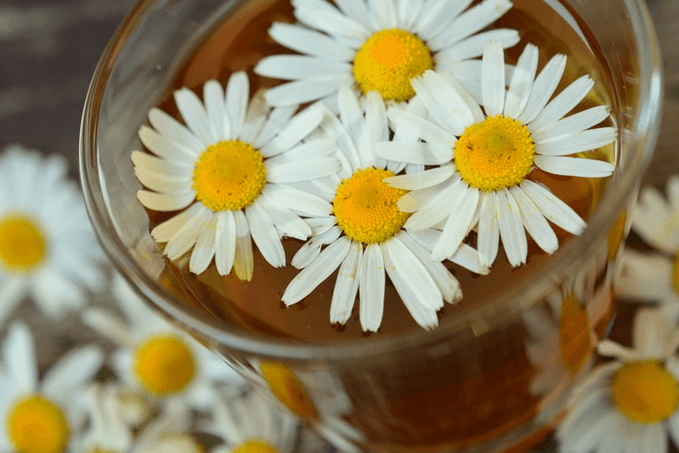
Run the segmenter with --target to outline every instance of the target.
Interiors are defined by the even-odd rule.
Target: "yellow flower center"
[[[193,176],[193,187],[197,199],[213,211],[240,210],[252,203],[260,193],[266,182],[264,165],[262,155],[249,144],[236,140],[229,140],[208,146],[197,159]]]
[[[532,138],[526,127],[517,120],[501,115],[487,117],[484,121],[468,126],[455,145],[455,162],[462,179],[469,185],[484,191],[491,191],[511,187],[519,184],[531,170],[533,165],[534,149]]]
[[[612,398],[615,405],[626,417],[635,422],[648,424],[657,423],[665,420],[675,412],[679,398],[679,385],[676,380],[661,363],[655,360],[642,361],[625,363],[615,374],[612,380]]]
[[[266,443],[258,440],[250,440],[236,447],[235,449],[231,450],[231,453],[278,453],[278,450],[277,450]]]
[[[335,216],[340,227],[350,239],[366,244],[385,242],[399,232],[409,216],[398,209],[397,202],[407,191],[387,186],[382,180],[393,175],[389,170],[369,168],[355,172],[349,179],[343,181],[338,187],[333,203]]]
[[[7,430],[10,441],[19,453],[60,453],[64,451],[69,437],[69,426],[63,411],[54,403],[39,395],[31,395],[16,402],[10,409],[7,416]]]
[[[6,271],[17,273],[27,273],[37,268],[44,260],[47,254],[47,241],[41,229],[34,221],[22,214],[11,214],[0,219],[0,263]]]
[[[268,384],[272,392],[283,404],[300,417],[309,420],[317,419],[318,412],[306,390],[295,374],[286,365],[270,362],[264,362],[260,364],[260,369],[263,377]]]
[[[185,342],[176,337],[159,335],[150,337],[140,344],[134,356],[134,371],[141,384],[152,393],[161,396],[165,396],[178,393],[185,389],[192,381],[195,375],[196,365],[193,354]]]
[[[412,98],[415,94],[410,82],[414,78],[433,68],[433,60],[430,52],[421,39],[406,31],[398,29],[386,29],[372,35],[360,48],[356,54],[353,66],[354,76],[360,90],[365,94],[376,89],[384,100],[406,101]]]

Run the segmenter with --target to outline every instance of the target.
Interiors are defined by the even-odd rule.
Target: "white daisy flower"
[[[193,248],[189,264],[190,271],[198,274],[204,271],[214,258],[217,270],[221,275],[229,274],[233,266],[239,279],[250,280],[253,272],[252,238],[265,259],[274,267],[285,266],[285,256],[281,237],[286,236],[304,240],[312,234],[310,228],[299,216],[328,215],[331,209],[329,203],[316,196],[296,188],[294,184],[335,174],[340,164],[333,156],[337,146],[331,139],[303,141],[321,122],[324,113],[312,106],[293,116],[297,106],[270,111],[259,96],[249,102],[249,82],[245,72],[237,72],[230,77],[225,94],[219,82],[211,80],[204,84],[203,103],[193,91],[184,88],[174,92],[174,99],[185,126],[157,108],[151,109],[148,116],[152,127],[142,126],[139,132],[140,141],[157,156],[135,150],[131,155],[137,178],[147,189],[138,191],[138,198],[143,205],[155,211],[182,211],[153,229],[151,234],[158,243],[167,243],[163,253],[173,260],[177,259]]]
[[[413,231],[440,225],[444,231],[433,248],[432,259],[440,260],[451,255],[473,227],[477,226],[479,255],[483,264],[490,266],[496,259],[500,237],[510,263],[515,267],[525,263],[527,256],[526,229],[543,251],[551,254],[559,248],[558,239],[547,220],[573,234],[580,234],[586,225],[576,212],[542,185],[527,179],[534,166],[552,174],[592,178],[607,177],[613,172],[615,166],[603,161],[578,157],[566,157],[612,144],[618,134],[615,127],[589,128],[609,118],[608,106],[597,106],[564,118],[592,89],[594,81],[586,75],[576,80],[550,101],[566,67],[566,57],[559,54],[550,60],[537,77],[538,49],[529,43],[520,57],[507,91],[505,87],[504,54],[500,43],[488,43],[483,58],[482,84],[484,110],[455,79],[430,71],[412,82],[415,91],[427,108],[430,119],[407,114],[401,109],[389,109],[388,116],[398,131],[403,128],[416,134],[424,142],[376,144],[375,151],[378,156],[410,163],[442,166],[413,176],[399,176],[386,180],[390,186],[413,191],[400,200],[398,205],[401,210],[413,213],[404,228]]]
[[[353,92],[345,87],[338,92],[340,120],[330,113],[321,125],[322,130],[337,141],[342,152],[343,166],[336,179],[332,215],[308,219],[315,235],[293,256],[292,265],[302,270],[287,287],[282,297],[283,302],[289,306],[299,302],[339,268],[339,272],[330,308],[330,322],[344,324],[350,318],[357,292],[360,298],[360,321],[364,331],[377,331],[382,323],[385,288],[385,270],[415,321],[427,330],[438,325],[437,312],[445,302],[454,303],[462,297],[459,283],[443,264],[429,260],[429,251],[418,240],[424,240],[427,232],[414,236],[401,229],[409,215],[397,209],[396,202],[406,191],[389,187],[382,180],[394,174],[384,168],[374,156],[372,149],[373,137],[388,136],[387,122],[383,106],[376,92],[368,93],[365,117]],[[488,272],[478,262],[475,251],[465,244],[450,253],[451,259],[480,273]]]
[[[504,47],[511,47],[519,42],[519,33],[515,30],[500,28],[478,33],[505,14],[513,6],[510,0],[484,0],[468,9],[473,0],[442,1],[438,0],[344,0],[334,1],[337,7],[324,0],[293,0],[294,14],[301,24],[274,23],[268,32],[273,40],[303,55],[276,55],[263,58],[253,70],[259,75],[291,81],[266,91],[265,98],[271,106],[284,106],[304,103],[336,95],[340,87],[356,88],[365,95],[372,90],[377,90],[385,101],[407,101],[415,95],[409,81],[430,69],[453,74],[471,90],[480,92],[479,74],[481,62],[476,58],[482,55],[486,42],[493,40],[501,42]]]
[[[53,318],[62,318],[68,310],[78,309],[87,304],[87,290],[97,290],[105,279],[99,265],[103,258],[87,216],[80,191],[76,183],[68,179],[67,163],[63,156],[53,155],[45,158],[38,152],[15,144],[6,148],[0,158],[0,257],[0,327],[26,295],[30,296],[43,314]]]
[[[341,380],[329,370],[316,369],[308,371],[298,370],[294,371],[282,363],[253,360],[249,366],[238,365],[238,369],[257,387],[273,394],[276,399],[339,450],[345,453],[357,453],[361,451],[356,445],[364,440],[363,434],[344,419],[353,412],[353,405],[345,391]]]
[[[62,357],[40,378],[36,361],[34,339],[28,326],[22,322],[18,321],[10,324],[2,349],[3,355],[0,365],[0,429],[0,452],[17,451],[23,453],[61,453],[67,450],[73,438],[78,435],[85,421],[83,394],[86,388],[99,370],[103,361],[103,352],[96,346],[86,346],[73,350]]]
[[[276,407],[271,405],[255,392],[250,392],[236,397],[226,398],[222,397],[218,400],[211,421],[201,426],[201,431],[215,436],[223,440],[224,445],[213,449],[211,453],[290,453],[294,450],[300,427],[292,416],[283,412]]]
[[[184,333],[146,306],[122,277],[116,275],[113,281],[112,291],[124,316],[124,320],[107,309],[93,307],[83,311],[83,322],[116,344],[119,348],[112,354],[112,364],[119,379],[130,388],[137,388],[162,401],[180,400],[190,407],[202,411],[210,410],[214,402],[215,387],[228,384],[241,385],[245,382],[229,365],[188,334]]]
[[[560,443],[560,451],[567,453],[588,453],[593,451],[629,453],[647,452],[668,453],[668,434],[679,447],[679,360],[675,354],[679,338],[679,332],[676,328],[676,316],[669,317],[663,310],[641,309],[636,316],[633,328],[634,349],[626,348],[609,340],[602,341],[598,348],[599,354],[617,359],[596,368],[581,385],[574,390],[569,405],[570,411],[557,429],[556,436]]]
[[[657,189],[649,187],[641,190],[637,204],[632,216],[632,230],[636,233],[648,244],[657,250],[657,252],[642,252],[627,248],[621,256],[622,263],[620,276],[616,281],[616,291],[620,297],[641,302],[658,302],[679,306],[679,176],[671,176],[666,183],[667,199],[665,199]]]

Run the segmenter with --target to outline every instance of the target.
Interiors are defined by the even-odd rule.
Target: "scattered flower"
[[[438,325],[437,311],[443,307],[444,300],[449,303],[457,302],[462,296],[459,283],[443,264],[429,260],[429,252],[416,238],[427,234],[412,235],[402,229],[409,215],[399,210],[397,200],[407,192],[390,187],[382,180],[394,174],[382,167],[386,161],[378,162],[372,151],[373,138],[388,136],[386,116],[378,94],[374,92],[368,93],[364,117],[357,98],[349,88],[343,88],[338,93],[340,120],[329,114],[320,126],[329,136],[335,138],[342,152],[343,167],[334,181],[333,215],[312,217],[308,221],[314,231],[313,236],[292,259],[292,265],[302,270],[286,288],[281,300],[289,306],[299,302],[339,268],[339,272],[330,307],[330,322],[345,324],[351,315],[357,292],[360,300],[360,321],[364,331],[378,331],[383,317],[385,282],[385,270],[415,321],[424,328],[430,329]],[[478,262],[475,251],[465,244],[450,253],[452,259],[480,273],[488,272]]]
[[[242,385],[244,381],[229,365],[188,334],[184,333],[147,307],[126,282],[119,276],[115,276],[112,286],[112,291],[124,316],[124,320],[107,309],[92,307],[83,312],[83,322],[119,346],[112,356],[112,364],[118,377],[125,386],[142,390],[151,396],[162,401],[178,400],[190,407],[200,411],[208,411],[214,402],[216,388],[221,385]]]
[[[337,145],[329,139],[303,141],[321,122],[324,114],[317,108],[308,108],[293,116],[297,106],[270,110],[259,96],[249,102],[249,81],[245,72],[237,72],[230,77],[225,94],[219,82],[210,79],[203,87],[203,103],[192,90],[184,88],[174,92],[174,99],[185,126],[161,110],[152,107],[148,117],[153,128],[143,125],[139,131],[140,140],[155,156],[135,150],[131,156],[137,178],[146,188],[136,194],[143,205],[155,211],[182,211],[152,230],[151,235],[158,243],[167,243],[163,253],[174,261],[192,249],[189,265],[190,272],[198,274],[204,271],[214,258],[217,271],[222,275],[230,274],[232,266],[240,280],[250,280],[253,272],[252,238],[265,259],[274,267],[283,267],[286,261],[281,237],[286,236],[303,240],[311,235],[311,230],[300,216],[329,215],[331,208],[327,201],[297,188],[295,184],[335,174],[340,164],[332,155]]]
[[[22,453],[61,453],[66,451],[72,439],[78,435],[85,421],[85,406],[83,398],[85,390],[100,369],[103,361],[103,352],[96,346],[87,346],[73,350],[62,357],[49,369],[41,380],[38,376],[38,368],[35,355],[34,339],[28,326],[19,320],[9,325],[7,336],[3,344],[3,359],[0,365],[0,429],[0,452],[15,451]]]
[[[592,89],[594,81],[586,75],[576,80],[550,101],[566,66],[566,55],[555,55],[537,76],[538,48],[528,44],[520,57],[507,91],[505,87],[504,53],[500,44],[492,42],[486,48],[483,58],[482,85],[484,110],[456,80],[429,70],[413,81],[414,90],[427,108],[429,117],[417,117],[397,108],[389,109],[388,116],[396,130],[405,129],[413,132],[424,141],[407,144],[377,143],[374,153],[385,158],[440,167],[417,174],[389,178],[385,181],[394,188],[412,190],[398,202],[399,209],[412,214],[404,225],[410,232],[438,226],[443,231],[433,248],[432,259],[442,260],[455,251],[474,226],[478,229],[478,249],[482,264],[490,266],[496,259],[500,237],[510,263],[515,267],[525,263],[527,256],[526,230],[544,251],[551,254],[559,248],[558,239],[547,220],[573,234],[580,234],[586,225],[576,212],[545,187],[527,178],[535,166],[551,174],[593,178],[607,177],[613,172],[614,166],[607,162],[581,157],[565,157],[609,145],[616,139],[616,127],[589,128],[609,118],[608,106],[597,106],[564,118]]]
[[[482,55],[486,42],[493,40],[501,42],[504,47],[511,47],[519,42],[519,33],[515,30],[500,28],[477,33],[504,15],[513,6],[510,0],[485,0],[470,8],[471,0],[444,2],[439,0],[371,1],[337,1],[335,6],[325,0],[314,2],[293,0],[294,13],[300,24],[274,23],[268,32],[273,40],[301,54],[268,56],[259,61],[254,70],[258,75],[291,81],[266,91],[265,98],[270,105],[281,106],[304,103],[333,96],[342,88],[358,88],[363,95],[376,89],[385,101],[408,101],[414,94],[410,81],[430,69],[452,74],[473,92],[480,92],[479,76],[481,63],[477,58]]]
[[[78,186],[67,178],[67,164],[64,156],[54,155],[45,158],[38,152],[15,144],[6,148],[0,157],[0,261],[0,327],[25,296],[29,294],[42,313],[52,318],[61,318],[70,310],[78,309],[87,304],[86,290],[97,290],[105,279],[100,266],[102,256],[89,222]]]

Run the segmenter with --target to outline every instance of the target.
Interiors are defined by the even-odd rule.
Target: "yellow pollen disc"
[[[278,450],[277,450],[266,443],[258,440],[250,440],[236,447],[235,449],[231,450],[231,453],[278,453]]]
[[[658,423],[667,419],[676,411],[679,398],[679,384],[661,363],[655,360],[645,360],[647,361],[632,362],[622,365],[614,375],[612,379],[612,398],[615,405],[626,417],[635,422],[649,424]]]
[[[7,417],[7,431],[10,441],[19,453],[60,453],[64,451],[69,437],[69,426],[63,411],[54,403],[39,395],[31,395],[16,402],[9,411]]]
[[[165,396],[178,393],[185,389],[192,381],[195,375],[196,365],[193,354],[185,342],[176,337],[159,335],[150,337],[140,344],[134,355],[134,371],[141,384],[152,393],[161,396]]]
[[[262,155],[249,144],[236,140],[229,140],[208,146],[206,150],[202,152],[195,163],[192,187],[196,193],[196,198],[213,211],[240,210],[252,203],[260,193],[266,182],[264,165]]]
[[[531,170],[533,166],[534,146],[531,136],[526,127],[517,120],[501,115],[487,117],[484,121],[469,126],[456,143],[454,151],[456,166],[463,180],[469,185],[483,191],[492,191],[511,187],[519,184]]]
[[[382,180],[394,174],[387,170],[371,168],[356,171],[349,179],[342,181],[338,188],[333,202],[335,215],[339,226],[350,239],[366,244],[385,242],[399,232],[410,215],[400,211],[397,206],[397,201],[408,191],[390,187]]]
[[[421,39],[406,31],[398,29],[386,29],[372,35],[360,48],[356,54],[353,66],[354,76],[360,90],[365,94],[374,90],[378,91],[384,100],[406,101],[416,95],[411,85],[411,79],[421,75],[427,70],[433,68],[433,60],[430,52]]]
[[[45,260],[47,253],[47,240],[40,228],[32,219],[20,214],[11,214],[0,219],[0,264],[6,271],[18,273],[26,273],[35,269]]]
[[[264,362],[260,364],[260,369],[263,377],[268,384],[273,394],[287,407],[293,412],[304,419],[311,420],[317,418],[318,413],[315,406],[312,401],[303,385],[294,373],[286,365],[270,362]]]

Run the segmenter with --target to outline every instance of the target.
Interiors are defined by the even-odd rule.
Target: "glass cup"
[[[543,266],[517,280],[510,289],[455,315],[433,332],[420,331],[393,337],[322,344],[287,341],[246,332],[215,318],[167,267],[161,252],[149,236],[149,217],[135,197],[140,185],[134,175],[129,152],[141,148],[136,134],[148,111],[169,91],[173,75],[197,44],[228,14],[244,1],[186,0],[141,0],[130,12],[107,47],[96,70],[85,104],[80,139],[81,176],[88,212],[100,241],[118,269],[152,307],[197,337],[275,399],[286,406],[342,450],[386,452],[493,452],[526,450],[549,434],[551,425],[562,413],[569,388],[589,368],[596,342],[607,333],[614,311],[612,284],[616,257],[629,226],[629,213],[657,138],[662,88],[659,53],[655,33],[642,0],[543,2],[566,14],[575,13],[588,27],[612,78],[611,94],[613,117],[620,131],[616,156],[618,167],[582,235],[571,239]],[[574,28],[580,23],[570,16]]]

